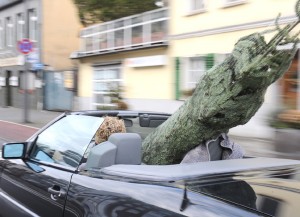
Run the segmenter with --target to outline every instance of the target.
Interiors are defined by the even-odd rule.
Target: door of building
[[[5,105],[8,106],[12,106],[12,86],[11,86],[9,81],[11,76],[11,71],[6,71],[6,76],[5,80],[6,82],[5,86],[6,88],[5,103],[6,101]]]
[[[45,71],[44,74],[44,79],[45,83],[44,90],[44,109],[46,110],[61,111],[68,111],[72,110],[73,101],[73,97],[74,95],[72,91],[66,89],[64,85],[64,72],[60,71],[59,72],[49,71]]]

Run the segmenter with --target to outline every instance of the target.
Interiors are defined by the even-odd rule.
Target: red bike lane
[[[32,135],[39,129],[37,128],[36,128],[28,126],[15,123],[11,122],[3,121],[0,120],[0,138],[1,138],[7,141],[20,141],[18,142],[24,141],[30,137]]]

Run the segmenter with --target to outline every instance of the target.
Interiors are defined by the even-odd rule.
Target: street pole
[[[27,54],[29,53],[24,53],[25,60],[24,69],[24,123],[29,123],[29,110],[28,106],[29,102],[28,89],[28,76],[29,64],[27,58]],[[29,22],[30,22],[28,10],[28,0],[25,0],[24,4],[25,25],[26,23],[25,30],[25,38],[28,38],[29,40]]]
[[[25,55],[25,63],[24,80],[24,123],[30,123],[29,118],[29,103],[28,86],[28,77],[29,63],[27,61],[27,55]]]

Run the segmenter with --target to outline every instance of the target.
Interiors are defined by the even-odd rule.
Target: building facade
[[[115,106],[113,94],[117,91],[125,101],[129,109],[156,110],[174,111],[174,106],[170,106],[170,103],[179,104],[174,99],[175,87],[174,89],[175,80],[172,68],[176,61],[170,58],[168,40],[168,23],[169,17],[167,7],[120,19],[91,26],[82,30],[80,34],[81,40],[81,46],[80,50],[73,53],[72,58],[78,62],[78,95],[76,103],[78,109],[95,109]]]
[[[280,0],[276,1],[270,0],[261,1],[257,0],[221,0],[217,1],[199,0],[189,0],[185,1],[177,0],[171,0],[169,4],[170,11],[169,46],[171,57],[178,58],[180,83],[179,86],[179,93],[183,93],[188,92],[193,89],[205,71],[223,60],[232,50],[236,42],[242,37],[257,32],[262,32],[268,29],[274,29],[275,25],[275,20],[280,13],[279,25],[285,25],[294,22],[298,20],[295,10],[296,0]],[[267,120],[280,108],[300,109],[300,101],[299,81],[299,73],[298,54],[297,54],[290,68],[281,80],[270,86],[265,96],[265,101],[263,105],[256,114],[246,125],[234,128],[230,131],[237,135],[264,138],[273,138],[273,131],[268,126]],[[275,32],[264,35],[265,39],[269,40]],[[293,30],[294,35],[299,28]]]
[[[69,57],[71,52],[79,46],[78,33],[81,28],[77,10],[72,0],[7,0],[1,1],[0,8],[0,106],[10,106],[22,108],[24,105],[24,93],[29,95],[30,108],[35,109],[39,108],[42,109],[52,110],[61,109],[57,105],[61,104],[66,106],[62,110],[71,110],[73,103],[73,92],[65,88],[66,78],[74,76],[74,66]],[[27,54],[23,54],[20,50],[20,43],[23,39],[29,39],[32,44],[32,50]],[[65,97],[60,100],[59,96]],[[61,102],[68,101],[68,104]]]
[[[83,29],[80,35],[82,43],[80,49],[72,54],[72,58],[77,61],[79,73],[78,96],[76,100],[77,109],[95,109],[107,106],[113,106],[111,95],[113,88],[109,87],[112,83],[119,83],[123,90],[122,94],[131,109],[151,110],[165,112],[175,112],[193,90],[205,72],[213,66],[223,61],[231,52],[236,42],[242,37],[255,32],[261,32],[275,27],[275,20],[279,13],[282,13],[278,23],[282,26],[294,22],[298,19],[295,12],[295,0],[262,1],[256,0],[221,0],[217,1],[199,0],[173,0],[168,2],[168,7],[138,15],[100,24]],[[299,80],[299,67],[297,54],[290,68],[281,80],[270,86],[265,97],[265,102],[258,112],[246,125],[237,127],[231,131],[238,135],[263,138],[272,138],[274,132],[268,125],[267,120],[278,109],[287,107],[294,109],[300,109]],[[274,33],[264,34],[266,40],[270,39]]]

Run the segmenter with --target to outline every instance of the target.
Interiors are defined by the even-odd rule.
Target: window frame
[[[29,39],[33,42],[37,42],[38,40],[38,17],[37,10],[34,8],[28,10],[28,35]]]
[[[207,69],[206,68],[206,59],[204,55],[199,55],[201,56],[192,56],[188,58],[187,76],[186,83],[186,88],[191,89],[195,88],[196,86],[199,82],[201,78],[205,73]],[[205,67],[197,69],[192,69],[192,61],[196,60],[199,59],[201,60],[201,65]],[[199,77],[197,81],[193,81],[190,79],[194,79],[196,77],[192,78],[195,71],[196,73],[198,72],[200,73]],[[193,86],[195,87],[190,87]],[[194,84],[196,85],[193,85]]]
[[[97,130],[103,122],[104,119],[101,117],[70,115],[64,116],[37,135],[33,142],[28,155],[29,159],[33,161],[38,162],[42,164],[51,165],[68,168],[75,169],[79,166],[85,153]],[[73,160],[73,165],[69,164]],[[72,126],[69,128],[65,126]],[[68,159],[67,161],[64,159]]]
[[[105,107],[112,108],[112,109],[116,106],[112,101],[111,99],[112,97],[108,95],[114,93],[111,91],[99,90],[98,91],[96,87],[100,84],[103,83],[113,83],[111,82],[117,83],[118,89],[119,91],[123,83],[122,73],[122,69],[121,64],[113,64],[115,65],[99,66],[94,67],[93,74],[93,100],[92,104],[94,108],[101,107]],[[96,78],[96,73],[103,72],[105,73],[106,70],[114,70],[114,68],[118,70],[116,78]],[[97,102],[97,98],[98,94],[101,98],[101,94],[103,97],[103,101],[105,101],[105,96],[108,101],[106,104],[106,102],[100,103],[102,102]],[[120,95],[123,93],[119,93]]]
[[[151,46],[153,42],[158,43],[165,43],[167,34],[166,31],[167,28],[164,28],[164,31],[152,31],[152,27],[157,23],[163,22],[163,26],[167,27],[169,18],[168,15],[167,8],[162,8],[151,11],[118,19],[87,27],[80,31],[80,41],[81,49],[79,52],[83,54],[87,54],[97,52],[119,49],[133,49],[135,46],[151,44]],[[133,34],[138,33],[137,36]]]
[[[197,14],[206,12],[207,10],[207,1],[205,0],[190,0],[189,1],[187,5],[187,11],[185,15],[188,16]],[[204,6],[197,8],[199,7],[195,7],[195,3],[196,5],[198,1],[200,2],[198,3],[203,5]]]
[[[4,32],[3,23],[1,19],[0,22],[0,49],[3,49],[4,47]]]
[[[25,27],[26,23],[25,18],[25,14],[23,13],[18,13],[16,16],[16,37],[17,41],[19,41],[25,38],[26,31]]]
[[[223,2],[222,7],[224,8],[231,7],[243,4],[244,4],[249,0],[223,0]]]
[[[14,30],[13,28],[14,26],[12,17],[6,17],[5,20],[5,46],[8,47],[13,47],[13,38]]]

